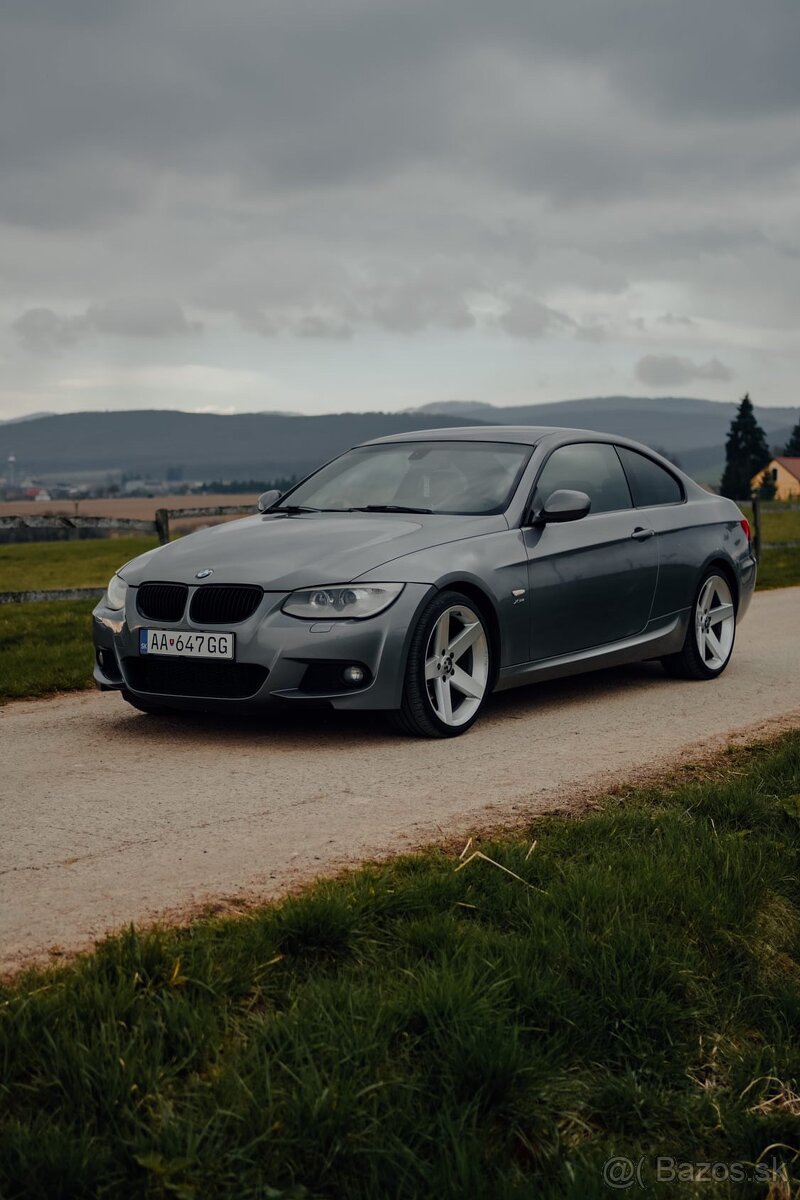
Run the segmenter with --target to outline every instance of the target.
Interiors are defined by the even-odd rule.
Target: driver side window
[[[618,457],[613,446],[601,443],[579,443],[561,447],[555,450],[547,461],[537,481],[537,498],[544,504],[553,492],[560,489],[568,489],[582,491],[589,495],[591,502],[590,515],[633,508],[627,480]]]

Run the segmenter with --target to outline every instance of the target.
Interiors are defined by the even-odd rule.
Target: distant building
[[[796,457],[777,456],[767,465],[766,472],[771,476],[776,488],[775,497],[778,500],[800,499],[800,458]],[[765,472],[761,470],[751,479],[751,487],[754,492],[759,488]]]

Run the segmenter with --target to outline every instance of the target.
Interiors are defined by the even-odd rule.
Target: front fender
[[[476,592],[484,597],[496,621],[495,633],[498,641],[498,667],[527,661],[529,653],[529,612],[527,554],[521,530],[506,529],[478,537],[474,537],[427,549],[399,558],[359,577],[359,583],[387,581],[426,583],[440,591],[449,588]]]

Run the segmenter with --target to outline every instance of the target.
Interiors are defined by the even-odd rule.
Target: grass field
[[[56,602],[0,606],[0,704],[10,699],[40,696],[60,690],[90,687],[93,658],[90,618],[93,603],[86,601]],[[8,591],[76,587],[103,587],[115,570],[131,558],[158,544],[154,539],[139,537],[32,544],[0,547],[0,591]]]
[[[0,545],[0,591],[20,591],[93,586],[104,587],[114,572],[132,558],[156,546],[159,542],[154,538],[140,537],[127,537],[11,545]]]
[[[772,545],[783,543],[800,543],[800,504],[774,501],[772,502],[762,502],[761,508],[762,516],[762,539],[765,544]],[[752,505],[743,503],[739,506],[752,523]]]
[[[234,505],[256,505],[257,493],[208,493],[204,494],[184,494],[149,497],[135,497],[88,499],[76,501],[56,501],[45,503],[34,501],[0,501],[0,516],[21,515],[105,516],[149,520],[154,520],[156,510],[160,508],[210,507]]]
[[[86,688],[92,685],[93,650],[91,640],[91,602],[80,601],[56,602],[0,606],[0,705],[12,699],[41,696],[57,691]]]
[[[498,837],[460,870],[457,852],[431,851],[318,884],[298,896],[243,917],[204,919],[181,931],[131,931],[71,966],[28,976],[0,991],[0,1193],[5,1197],[320,1197],[380,1200],[395,1197],[575,1198],[607,1197],[602,1164],[614,1155],[640,1160],[649,1196],[705,1195],[699,1184],[654,1186],[654,1158],[786,1167],[792,1186],[769,1192],[773,1198],[796,1195],[800,1168],[800,731],[768,747],[730,752],[721,765],[670,791],[647,789],[606,800],[583,820],[539,819],[523,834]],[[740,1185],[714,1194],[764,1197],[767,1187]]]
[[[761,590],[800,584],[800,506],[765,501],[761,506],[762,516],[762,551],[759,565],[758,586]],[[752,522],[752,505],[742,504],[742,509]]]

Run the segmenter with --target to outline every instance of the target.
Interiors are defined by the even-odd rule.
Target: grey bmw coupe
[[[337,709],[386,710],[404,732],[427,737],[457,736],[471,727],[494,690],[640,660],[660,659],[669,673],[699,680],[715,680],[731,661],[736,627],[751,601],[756,575],[748,522],[732,501],[710,494],[655,452],[627,439],[574,429],[501,427],[432,430],[378,439],[343,453],[285,494],[265,493],[257,515],[186,536],[134,559],[118,571],[94,612],[95,681],[149,714],[178,709],[238,709],[276,703],[325,702]]]

